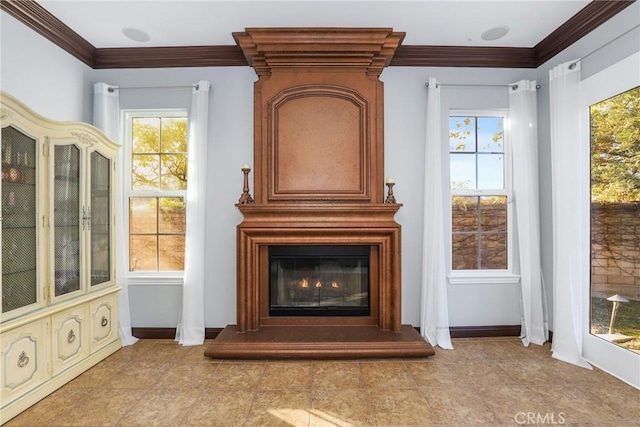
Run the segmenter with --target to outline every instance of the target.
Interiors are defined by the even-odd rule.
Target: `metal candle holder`
[[[396,203],[396,199],[393,193],[393,188],[395,184],[394,182],[386,182],[386,186],[388,187],[388,194],[385,200],[385,203],[391,204],[395,204]]]
[[[255,202],[249,192],[249,188],[248,175],[251,170],[248,166],[244,165],[241,169],[244,175],[243,192],[239,200],[239,204],[250,204]]]

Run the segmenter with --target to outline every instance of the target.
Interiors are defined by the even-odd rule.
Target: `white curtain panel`
[[[545,302],[541,271],[540,246],[539,197],[538,168],[537,118],[536,82],[523,80],[516,83],[517,89],[509,89],[510,111],[509,143],[512,156],[513,200],[517,226],[517,236],[519,250],[523,316],[521,336],[523,344],[527,346],[531,343],[543,345],[548,337],[548,327],[545,317]]]
[[[438,346],[445,349],[453,349],[450,337],[447,288],[447,271],[445,263],[445,242],[444,199],[445,195],[444,186],[448,184],[448,180],[443,179],[443,165],[442,145],[440,89],[435,78],[429,78],[426,123],[424,196],[423,243],[421,309],[421,333],[431,345]]]
[[[119,295],[119,335],[124,346],[134,344],[138,339],[132,336],[129,297],[127,279],[127,273],[129,269],[128,254],[122,248],[127,238],[123,224],[127,214],[126,211],[125,194],[121,191],[115,203],[116,229],[116,270],[116,282],[121,288]],[[94,84],[94,125],[101,130],[114,141],[121,143],[119,119],[120,115],[119,98],[117,87],[100,82]],[[118,154],[116,185],[121,186],[124,175],[124,149],[121,145]]]
[[[183,291],[183,302],[180,322],[177,327],[176,340],[182,345],[186,346],[203,344],[205,335],[204,314],[205,254],[205,217],[207,173],[208,118],[210,82],[202,80],[193,88],[189,130],[186,211],[185,265]]]
[[[583,339],[582,334],[584,330],[582,316],[583,292],[587,289],[588,277],[584,277],[583,269],[585,261],[583,251],[584,245],[582,227],[582,216],[575,211],[582,205],[582,157],[587,154],[582,153],[581,141],[580,104],[580,63],[574,61],[559,65],[549,71],[552,181],[553,257],[553,331],[552,356],[557,359],[590,369],[589,363],[582,356]]]

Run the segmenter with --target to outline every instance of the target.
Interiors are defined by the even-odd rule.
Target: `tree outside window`
[[[145,116],[131,117],[130,154],[129,225],[129,247],[130,271],[182,271],[184,267],[186,216],[185,200],[187,184],[187,118],[171,116]]]

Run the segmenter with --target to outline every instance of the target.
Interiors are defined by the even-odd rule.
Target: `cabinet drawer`
[[[107,344],[118,338],[118,329],[117,294],[112,294],[90,302],[89,308],[90,316],[90,351],[93,352]]]
[[[87,319],[87,305],[83,304],[56,314],[52,316],[52,352],[53,376],[73,365],[89,354],[89,330]]]
[[[47,324],[45,318],[6,332],[2,334],[1,341],[0,355],[2,359],[2,365],[0,375],[1,395],[2,407],[20,396],[25,392],[35,387],[48,379],[47,353],[49,344],[47,338]]]

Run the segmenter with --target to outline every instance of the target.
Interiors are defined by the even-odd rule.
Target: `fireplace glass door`
[[[270,293],[269,316],[366,316],[370,315],[369,304],[369,262],[370,246],[305,245],[297,246],[269,246],[270,276],[269,283]]]

